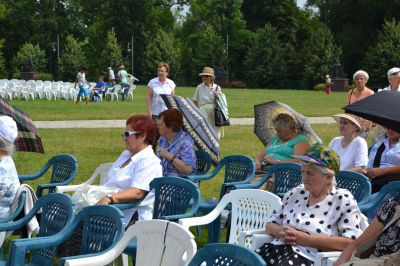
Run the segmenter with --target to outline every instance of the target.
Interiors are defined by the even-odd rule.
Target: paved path
[[[35,125],[39,128],[124,128],[126,120],[76,120],[72,121],[34,121]],[[254,125],[254,118],[230,118],[231,125]],[[335,123],[335,120],[331,117],[308,117],[311,124],[331,123]]]

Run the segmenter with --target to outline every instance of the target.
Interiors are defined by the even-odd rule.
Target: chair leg
[[[122,266],[128,266],[129,264],[128,262],[129,256],[123,253],[116,259],[116,263],[118,263],[115,265]]]
[[[221,216],[220,216],[217,218],[211,223],[207,225],[208,233],[208,243],[218,243],[219,241],[221,226]]]

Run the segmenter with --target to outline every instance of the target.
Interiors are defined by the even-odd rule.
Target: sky
[[[297,0],[297,6],[302,7],[300,8],[304,7],[306,0]]]

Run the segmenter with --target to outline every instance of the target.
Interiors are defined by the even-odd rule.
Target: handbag
[[[215,98],[215,105],[214,112],[215,122],[215,126],[229,126],[230,124],[230,123],[229,119],[226,118],[218,103],[216,96]],[[217,89],[216,89],[218,92],[219,87],[217,84]]]
[[[214,113],[215,119],[215,126],[229,126],[230,124],[230,123],[229,119],[226,119],[226,118],[220,107],[216,101],[215,103]]]

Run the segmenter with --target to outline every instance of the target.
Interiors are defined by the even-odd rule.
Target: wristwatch
[[[111,204],[113,204],[113,198],[111,193],[108,193],[107,192],[106,197],[110,199]]]
[[[277,163],[278,163],[279,165],[280,161],[278,158],[276,162]]]

